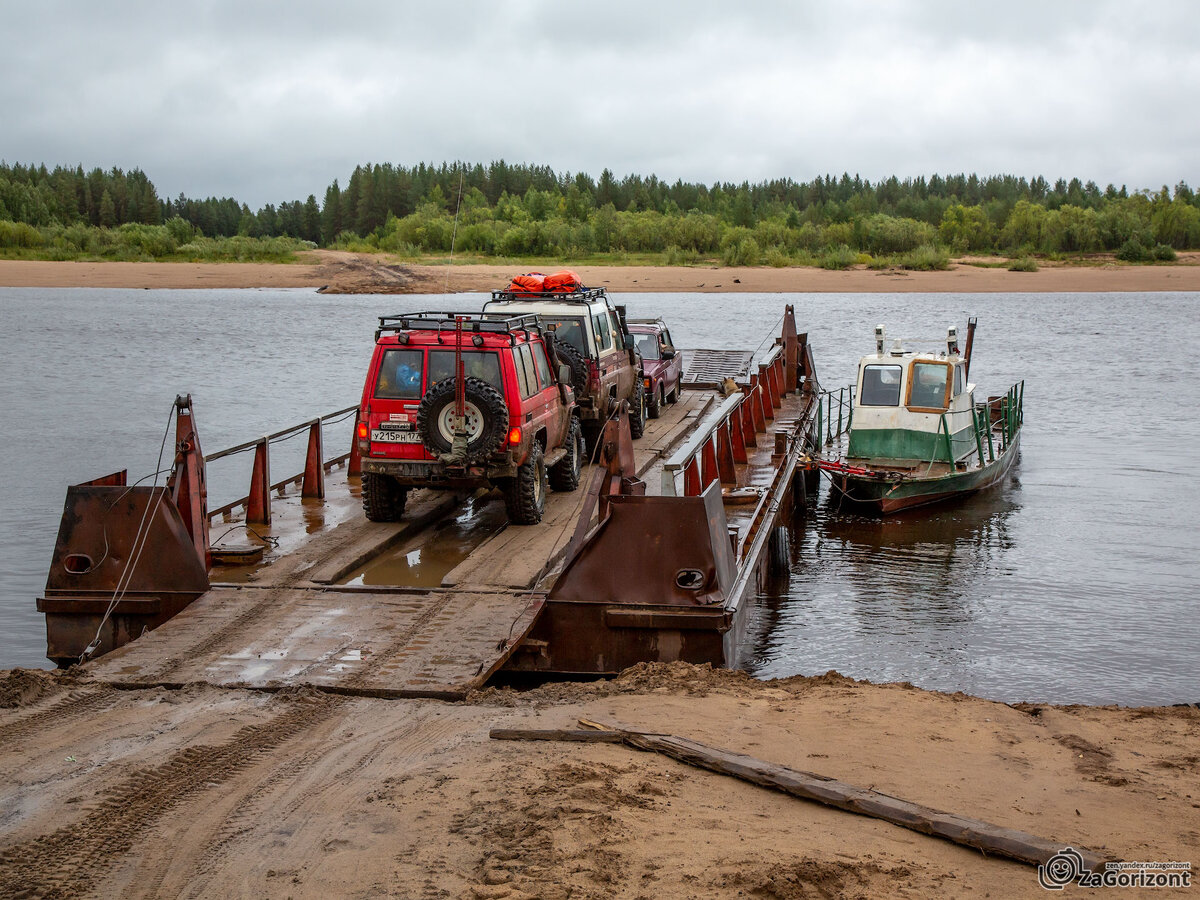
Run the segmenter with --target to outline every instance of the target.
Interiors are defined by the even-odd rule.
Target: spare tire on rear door
[[[467,440],[465,463],[479,462],[497,450],[507,434],[508,410],[503,397],[490,383],[467,375],[464,380],[465,406],[465,428]],[[436,455],[452,452],[455,433],[455,407],[457,378],[449,377],[435,384],[426,393],[417,410],[417,429],[426,447]]]
[[[588,384],[588,366],[581,352],[573,345],[564,341],[555,339],[553,343],[553,350],[559,362],[566,365],[571,369],[572,377],[572,385],[577,401],[587,396]]]

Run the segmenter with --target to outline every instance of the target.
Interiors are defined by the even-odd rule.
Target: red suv
[[[508,316],[483,313],[420,312],[381,318],[361,403],[357,436],[362,458],[362,495],[365,514],[371,521],[393,521],[401,517],[410,488],[454,489],[495,486],[502,490],[509,519],[516,524],[537,524],[544,513],[547,487],[570,492],[578,486],[584,455],[582,431],[576,414],[570,369],[559,362],[535,315]]]

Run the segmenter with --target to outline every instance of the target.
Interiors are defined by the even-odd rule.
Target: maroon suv
[[[657,418],[666,404],[675,402],[679,399],[683,366],[682,358],[675,349],[667,326],[661,318],[649,319],[627,319],[628,330],[634,339],[637,350],[643,360],[646,409],[649,418]]]
[[[570,369],[559,363],[535,315],[508,316],[483,313],[418,313],[381,317],[360,407],[357,437],[362,458],[364,512],[373,521],[394,521],[402,515],[410,488],[458,489],[493,485],[502,489],[510,522],[535,525],[543,517],[547,487],[570,492],[578,486],[584,455],[582,434],[575,408]]]

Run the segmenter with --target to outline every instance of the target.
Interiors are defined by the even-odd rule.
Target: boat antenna
[[[966,343],[964,355],[964,361],[965,367],[964,376],[969,379],[969,373],[973,342],[977,321],[977,317],[969,317],[968,321]]]
[[[447,267],[444,293],[449,294],[449,283],[450,273],[453,263],[456,238],[457,226],[461,205],[463,182],[465,171],[465,164],[460,169],[460,183],[458,193],[452,236],[452,243],[449,262]]]

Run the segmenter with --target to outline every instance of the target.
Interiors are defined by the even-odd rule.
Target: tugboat
[[[876,352],[860,359],[853,400],[846,457],[841,460],[819,462],[819,467],[830,475],[837,495],[854,505],[883,515],[968,494],[995,484],[1006,476],[1018,455],[1023,413],[1023,381],[1017,382],[1005,393],[977,403],[974,384],[968,382],[976,318],[969,318],[965,352],[960,353],[957,327],[949,327],[945,351],[908,351],[900,338],[888,345],[884,325],[875,328]]]

